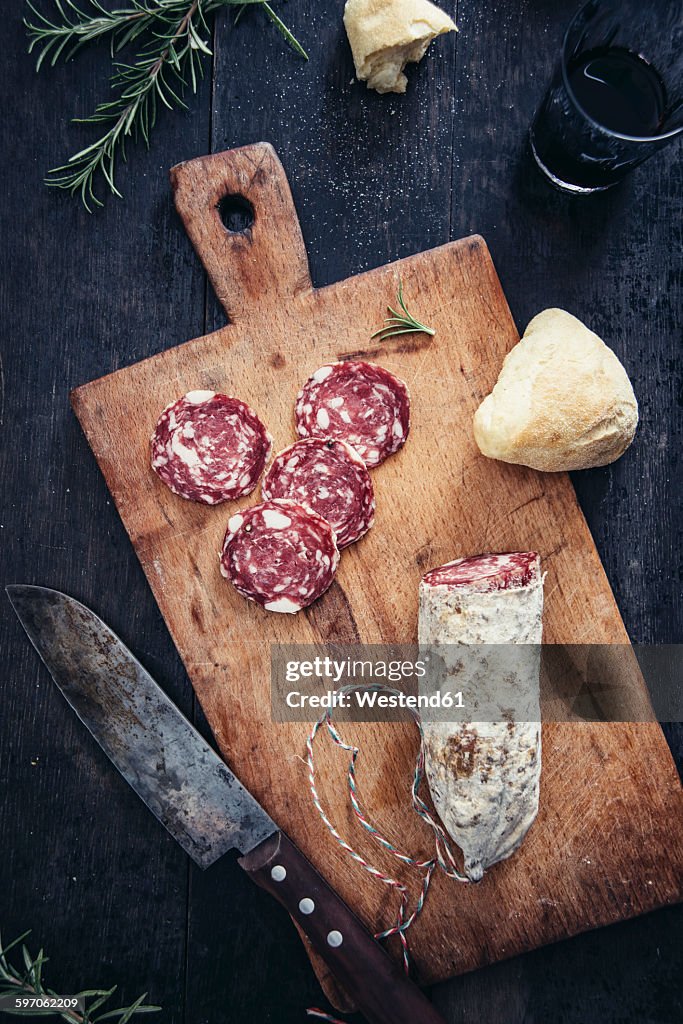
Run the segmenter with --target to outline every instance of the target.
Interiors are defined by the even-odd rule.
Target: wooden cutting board
[[[73,403],[224,756],[241,779],[371,928],[377,930],[393,921],[396,897],[352,862],[326,833],[311,804],[303,756],[308,727],[301,723],[273,724],[270,713],[270,644],[278,642],[412,642],[416,639],[417,587],[422,572],[449,559],[484,551],[537,549],[547,572],[544,635],[549,643],[624,643],[628,637],[568,476],[544,474],[488,460],[479,454],[472,439],[471,416],[497,377],[504,355],[519,339],[485,242],[475,235],[321,289],[312,288],[303,241],[285,174],[271,146],[259,144],[178,165],[171,174],[177,208],[230,320],[229,326],[75,390]],[[257,409],[275,437],[275,451],[294,441],[293,402],[300,384],[324,361],[350,358],[374,359],[407,381],[412,394],[412,429],[407,445],[373,473],[378,509],[376,525],[366,538],[344,552],[335,584],[315,605],[296,616],[270,614],[243,599],[220,577],[217,555],[228,517],[237,507],[258,500],[258,492],[240,503],[210,508],[174,497],[149,469],[149,437],[162,407],[190,389],[214,389],[238,396]],[[417,980],[431,983],[570,935],[675,902],[683,897],[683,798],[669,750],[658,724],[561,724],[544,725],[541,812],[518,854],[492,869],[477,887],[435,876],[424,912],[411,933],[411,947]],[[417,746],[415,727],[399,723],[347,725],[344,735],[362,747],[358,770],[362,801],[377,826],[402,849],[421,857],[431,853],[429,833],[410,807],[409,788]],[[374,863],[396,874],[397,867],[354,823],[345,794],[345,758],[322,741],[318,751],[320,796],[341,833]],[[368,340],[396,296],[399,273],[410,311],[436,329],[436,335],[412,334],[379,343]],[[216,206],[227,195],[244,197],[253,207],[253,225],[243,232],[226,230]],[[637,672],[628,672],[622,683],[638,699],[644,686]],[[416,876],[399,872],[417,893]]]

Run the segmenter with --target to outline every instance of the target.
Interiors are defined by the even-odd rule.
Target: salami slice
[[[423,721],[426,772],[433,801],[445,827],[463,851],[465,874],[477,882],[488,867],[510,856],[520,845],[538,812],[541,763],[540,690],[540,647],[542,636],[543,580],[539,556],[532,551],[462,558],[427,572],[420,585],[418,634],[421,647],[438,647],[445,674],[436,681],[441,689],[455,687],[467,695],[465,707],[486,709],[485,720]]]
[[[221,554],[221,572],[243,597],[261,604],[267,611],[295,613],[308,606],[325,592],[332,582],[340,558],[333,529],[327,521],[315,512],[295,502],[283,498],[265,501],[235,514],[229,520]]]
[[[423,585],[428,586],[447,586],[454,589],[459,587],[466,588],[473,592],[481,593],[525,587],[539,574],[539,556],[534,552],[516,552],[507,554],[489,554],[462,558],[445,564],[428,572],[423,578]]]
[[[161,414],[152,437],[152,467],[164,483],[176,494],[186,499],[212,505],[244,496],[254,489],[263,471],[272,447],[272,438],[255,412],[239,399],[211,391],[197,390],[188,393],[168,406]]]
[[[408,436],[410,421],[410,396],[405,383],[381,366],[364,362],[337,362],[323,365],[310,377],[297,397],[295,414],[298,434],[302,437],[332,437],[345,441],[355,449],[369,468],[377,466],[404,444]]]
[[[374,522],[375,503],[373,487],[365,464],[357,452],[344,442],[330,438],[305,438],[285,449],[276,456],[262,484],[263,499],[288,498],[311,508],[329,522],[336,534],[337,545],[341,549],[355,542],[367,532]]]

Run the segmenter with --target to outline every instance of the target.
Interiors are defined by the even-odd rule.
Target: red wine
[[[548,92],[536,115],[530,130],[531,149],[538,165],[548,178],[559,187],[569,192],[589,192],[609,188],[666,142],[663,138],[669,113],[665,87],[659,73],[647,60],[626,48],[604,46],[587,50],[557,68]]]
[[[613,132],[639,138],[647,138],[658,134],[662,126],[666,110],[666,95],[663,83],[656,69],[642,57],[626,49],[610,47],[587,51],[568,67],[568,80],[577,102],[587,115],[600,125]]]

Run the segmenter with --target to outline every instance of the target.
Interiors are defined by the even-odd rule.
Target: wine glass
[[[591,0],[581,8],[568,27],[551,84],[530,129],[530,146],[537,165],[553,185],[569,193],[586,194],[604,190],[619,182],[632,169],[683,133],[683,3],[679,0]]]

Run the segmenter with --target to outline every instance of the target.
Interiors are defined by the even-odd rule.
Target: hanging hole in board
[[[244,234],[250,229],[254,221],[254,211],[250,201],[238,194],[224,196],[216,205],[223,224],[227,231],[234,234]]]

